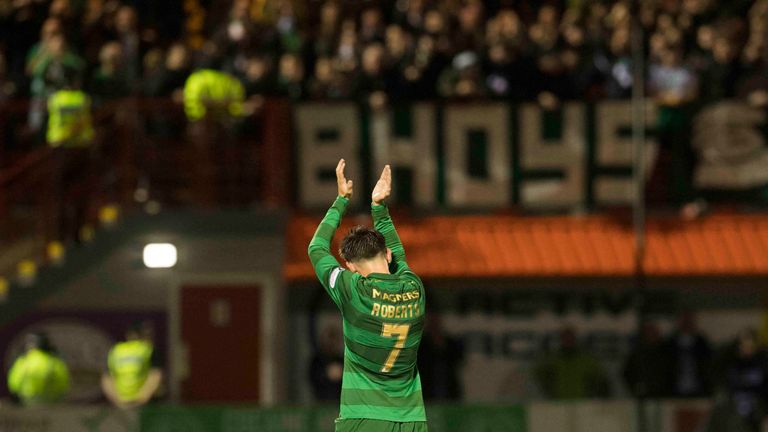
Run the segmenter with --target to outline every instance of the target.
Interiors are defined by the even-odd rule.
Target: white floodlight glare
[[[149,268],[172,268],[177,262],[177,250],[174,244],[168,243],[148,243],[143,250],[143,261],[145,266]]]

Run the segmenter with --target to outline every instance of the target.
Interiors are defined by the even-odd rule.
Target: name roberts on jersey
[[[413,318],[421,315],[421,311],[418,303],[414,303],[406,305],[395,306],[391,305],[383,305],[378,303],[374,303],[371,311],[371,315],[386,318],[394,318],[398,319],[405,318]]]

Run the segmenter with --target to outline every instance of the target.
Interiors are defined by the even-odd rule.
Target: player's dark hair
[[[386,245],[384,237],[381,233],[372,228],[361,226],[356,226],[350,230],[348,234],[342,239],[340,247],[340,254],[347,262],[355,262],[373,258],[382,253],[386,253]]]

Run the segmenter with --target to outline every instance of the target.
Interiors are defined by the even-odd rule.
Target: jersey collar
[[[395,280],[399,279],[399,275],[380,273],[372,273],[368,275],[368,278],[373,278],[389,280]]]

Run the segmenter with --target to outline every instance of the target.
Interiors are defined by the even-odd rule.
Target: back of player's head
[[[345,261],[349,262],[356,262],[371,259],[387,252],[385,240],[381,233],[372,228],[361,226],[356,226],[350,230],[348,234],[343,239],[340,246],[340,254]]]

